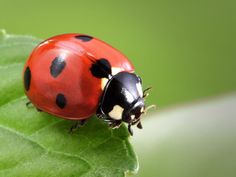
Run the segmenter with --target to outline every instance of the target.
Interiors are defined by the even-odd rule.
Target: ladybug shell
[[[98,39],[86,35],[76,34],[63,34],[48,39],[38,45],[33,51],[26,63],[24,67],[23,75],[24,79],[25,92],[31,102],[39,109],[62,118],[78,120],[87,118],[96,113],[100,99],[103,92],[102,80],[105,78],[99,78],[93,75],[91,68],[94,62],[100,59],[106,59],[112,67],[112,74],[115,71],[124,71],[133,72],[134,68],[127,58],[120,52],[104,42]]]

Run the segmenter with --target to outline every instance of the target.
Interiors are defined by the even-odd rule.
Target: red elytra
[[[95,77],[90,70],[93,63],[93,59],[99,59],[104,58],[110,62],[112,69],[122,71],[133,72],[134,68],[126,56],[108,44],[96,38],[85,35],[75,33],[73,34],[63,34],[48,39],[38,45],[31,54],[24,67],[23,74],[24,79],[25,93],[31,102],[39,109],[62,118],[77,120],[84,119],[96,113],[101,96],[103,92],[102,87],[102,79]]]

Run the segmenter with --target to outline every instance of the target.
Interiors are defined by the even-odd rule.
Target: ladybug
[[[141,115],[145,112],[145,106],[144,99],[147,95],[146,91],[150,88],[143,91],[141,78],[134,73],[134,68],[130,61],[120,52],[108,44],[96,38],[86,35],[74,33],[72,34],[65,34],[54,36],[42,42],[35,48],[26,62],[23,72],[23,76],[24,90],[31,103],[39,110],[65,119],[76,120],[83,122],[95,113],[99,119],[103,119],[110,127],[114,128],[119,127],[122,122],[128,123],[128,129],[131,135],[133,134],[131,126],[136,125],[141,129],[142,127],[140,120]]]

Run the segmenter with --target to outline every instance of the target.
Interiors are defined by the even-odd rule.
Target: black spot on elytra
[[[76,36],[75,37],[75,38],[80,40],[84,42],[87,42],[93,39],[93,37],[85,35],[78,35]]]
[[[62,72],[66,65],[66,63],[62,57],[56,57],[52,62],[51,66],[50,67],[50,71],[51,75],[55,78]]]
[[[28,66],[25,70],[24,75],[24,86],[26,91],[28,91],[30,87],[31,79],[31,72],[29,67]]]
[[[103,58],[96,60],[92,65],[90,69],[90,70],[93,75],[94,76],[98,78],[109,78],[109,75],[111,75],[111,65],[107,59]]]
[[[56,103],[59,108],[63,109],[66,105],[66,100],[65,96],[61,93],[59,93],[58,95],[57,93],[56,99]]]

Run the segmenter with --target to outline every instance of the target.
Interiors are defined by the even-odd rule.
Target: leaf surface
[[[123,125],[118,129],[112,130],[103,122],[94,117],[89,119],[87,123],[72,134],[68,133],[70,127],[74,122],[61,119],[43,112],[39,112],[33,107],[27,108],[25,104],[28,101],[23,91],[22,70],[25,62],[32,50],[41,40],[29,36],[11,35],[6,34],[3,29],[0,33],[0,131],[0,176],[8,177],[9,176],[51,176],[49,177],[58,176],[62,177],[75,176],[83,176],[87,177],[102,176],[125,176],[126,172],[137,173],[138,165],[137,159],[132,147],[129,142],[129,134],[126,127]]]

